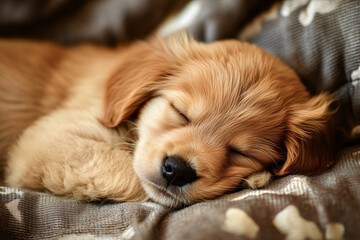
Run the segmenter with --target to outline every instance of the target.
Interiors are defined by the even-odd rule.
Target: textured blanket
[[[339,153],[339,162],[332,168],[318,176],[310,177],[295,175],[275,180],[269,186],[259,190],[246,190],[227,196],[223,199],[200,203],[178,210],[171,210],[157,204],[149,202],[143,203],[120,203],[112,204],[82,203],[49,194],[35,192],[26,190],[0,187],[0,236],[10,239],[147,239],[283,239],[359,239],[360,217],[360,145],[345,149]]]

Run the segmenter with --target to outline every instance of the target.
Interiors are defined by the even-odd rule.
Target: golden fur
[[[110,49],[88,45],[66,48],[49,44],[15,40],[1,40],[0,45],[0,155],[7,163],[5,181],[8,186],[29,188],[39,190],[49,190],[57,194],[72,196],[79,199],[110,199],[118,201],[137,201],[149,198],[169,206],[179,206],[214,198],[234,189],[245,177],[271,167],[277,175],[296,173],[312,174],[325,168],[331,163],[334,142],[330,122],[332,113],[329,109],[331,98],[325,94],[311,97],[294,72],[273,56],[253,45],[236,41],[227,41],[205,44],[183,37],[178,39],[156,40]],[[197,180],[182,187],[167,186],[160,170],[164,156],[179,155],[196,169]]]

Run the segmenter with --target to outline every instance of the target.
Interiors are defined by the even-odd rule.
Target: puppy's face
[[[301,149],[295,144],[306,145],[298,140],[296,134],[305,138],[314,128],[322,130],[326,128],[324,123],[327,117],[328,99],[324,96],[311,100],[295,73],[278,60],[262,50],[254,46],[233,41],[204,46],[197,43],[183,43],[183,47],[176,45],[169,59],[169,52],[160,72],[152,70],[144,75],[148,77],[150,73],[158,75],[150,84],[145,84],[140,91],[140,101],[136,92],[131,103],[137,107],[128,113],[124,118],[138,110],[138,140],[134,154],[134,168],[148,196],[156,201],[169,206],[179,206],[217,197],[236,188],[244,178],[269,166],[284,166],[277,172],[281,175],[289,172],[290,168],[296,169],[292,163],[289,155],[294,154],[299,158]],[[309,121],[309,111],[304,104],[308,106],[319,115],[313,125],[306,125],[303,133],[300,124]],[[299,119],[298,108],[304,115],[304,119]],[[302,170],[307,170],[305,165]],[[164,65],[170,65],[169,69]],[[321,106],[320,111],[317,105]]]

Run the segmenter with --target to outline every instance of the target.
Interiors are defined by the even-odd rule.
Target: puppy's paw
[[[266,171],[261,171],[263,172],[258,172],[251,175],[246,178],[243,183],[244,187],[253,189],[257,189],[266,186],[270,181],[272,176],[270,172]]]

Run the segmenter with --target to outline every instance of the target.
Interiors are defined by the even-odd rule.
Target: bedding
[[[350,133],[352,127],[360,123],[360,3],[356,0],[289,0],[263,5],[261,0],[252,5],[252,1],[224,0],[221,5],[214,1],[153,1],[147,0],[125,1],[98,1],[71,3],[65,0],[45,3],[39,0],[26,1],[28,5],[12,0],[4,0],[0,6],[0,37],[26,37],[51,40],[66,44],[71,44],[86,41],[110,45],[144,37],[155,31],[166,35],[184,28],[193,33],[196,38],[205,41],[211,41],[223,38],[234,37],[257,44],[280,58],[297,71],[313,95],[321,89],[326,89],[337,94],[341,106],[337,115],[339,126],[339,141],[343,141]],[[172,210],[151,202],[139,203],[84,203],[46,193],[40,193],[28,190],[0,187],[0,238],[17,239],[297,239],[360,239],[360,142],[356,140],[350,143],[339,152],[335,166],[316,176],[293,175],[273,180],[268,186],[258,190],[246,189],[215,200],[196,204],[182,209]],[[181,25],[170,24],[180,15]]]
[[[360,215],[359,205],[360,199],[360,145],[349,147],[340,152],[338,156],[339,162],[332,168],[318,176],[310,177],[298,175],[289,176],[275,180],[265,188],[257,190],[244,190],[216,200],[195,204],[184,209],[172,210],[151,202],[137,203],[83,203],[45,193],[40,193],[22,189],[15,189],[4,187],[0,187],[0,235],[9,239],[286,239],[359,239]]]

